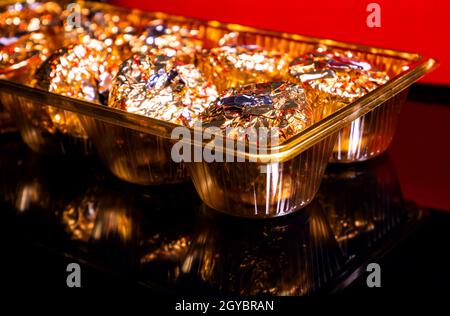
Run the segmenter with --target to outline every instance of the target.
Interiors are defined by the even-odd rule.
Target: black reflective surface
[[[128,184],[116,179],[106,171],[95,157],[79,159],[40,157],[33,154],[22,145],[17,134],[0,135],[0,225],[4,226],[2,240],[13,249],[4,250],[10,262],[43,261],[49,271],[59,278],[58,285],[65,287],[65,264],[78,261],[82,266],[84,286],[105,287],[117,282],[132,286],[143,287],[159,293],[202,294],[226,293],[245,295],[315,295],[345,288],[363,272],[368,262],[376,262],[400,241],[411,233],[426,217],[426,213],[410,202],[404,201],[392,163],[387,155],[369,162],[352,166],[332,166],[328,169],[316,199],[306,208],[286,217],[264,220],[239,219],[221,214],[201,203],[191,183],[159,187],[147,187]],[[27,245],[19,250],[16,245]]]

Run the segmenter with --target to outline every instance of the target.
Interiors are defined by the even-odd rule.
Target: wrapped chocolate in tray
[[[280,80],[284,75],[287,70],[289,59],[288,55],[277,52],[266,50],[257,45],[225,45],[220,47],[210,49],[199,55],[199,67],[205,74],[213,80],[219,91],[223,91],[229,88],[254,83],[262,83]]]
[[[164,50],[152,52],[145,55],[135,54],[122,63],[113,84],[108,105],[109,107],[193,128],[195,122],[211,101],[217,99],[217,92],[213,84],[207,81],[194,64],[184,63],[185,58],[176,54],[170,57],[164,54]],[[101,157],[116,176],[128,181],[141,184],[151,184],[179,182],[189,179],[184,164],[175,163],[171,157],[171,143],[150,135],[125,130],[119,127],[110,127],[98,121],[85,117],[82,121],[95,144]]]
[[[369,62],[361,58],[355,57],[351,51],[328,51],[323,46],[316,51],[300,56],[293,60],[289,66],[289,76],[296,81],[305,83],[316,89],[329,93],[337,97],[343,105],[351,103],[388,82],[389,76],[385,71],[375,67]],[[407,90],[388,101],[383,106],[354,121],[348,126],[340,130],[331,160],[335,162],[350,162],[366,160],[385,151],[389,145],[394,135],[402,103],[406,98]]]
[[[291,34],[264,31],[248,27],[185,18],[159,13],[148,13],[120,8],[101,3],[81,2],[83,16],[90,18],[101,12],[112,15],[103,19],[94,19],[88,28],[66,32],[71,46],[79,44],[73,34],[88,35],[110,47],[116,46],[122,61],[131,53],[157,54],[159,50],[166,56],[184,64],[194,64],[204,80],[211,80],[218,93],[225,93],[230,86],[238,89],[244,85],[290,80],[297,84],[295,78],[289,78],[289,64],[297,58],[325,45],[328,52],[363,61],[384,72],[390,78],[386,83],[377,85],[372,91],[345,104],[337,112],[332,99],[325,97],[328,101],[323,103],[325,92],[315,89],[305,83],[305,92],[312,109],[311,119],[286,138],[280,134],[282,142],[262,154],[238,150],[231,156],[244,160],[238,163],[206,162],[188,162],[197,190],[208,205],[229,213],[233,202],[237,208],[232,214],[254,217],[273,217],[293,212],[309,202],[313,197],[339,131],[372,111],[376,121],[387,122],[386,117],[399,105],[409,86],[436,66],[436,62],[419,55]],[[175,163],[169,153],[178,139],[171,139],[174,128],[184,126],[192,133],[191,124],[206,105],[202,104],[197,111],[182,102],[184,108],[172,107],[176,94],[167,95],[171,101],[167,103],[161,102],[158,111],[134,111],[133,106],[105,106],[100,103],[114,105],[107,88],[94,102],[57,94],[3,78],[0,82],[2,101],[7,94],[15,104],[33,105],[33,109],[27,109],[16,119],[24,137],[34,137],[39,145],[54,143],[54,147],[61,148],[61,142],[46,131],[34,128],[44,122],[36,115],[45,105],[63,111],[75,112],[86,132],[95,143],[98,151],[114,174],[127,181],[144,184],[159,184],[183,181],[189,178],[184,163]],[[187,82],[178,74],[162,71],[162,76],[156,76],[157,80],[148,82],[151,91],[156,92],[152,84],[164,82],[163,86],[188,92],[183,94],[188,103],[193,90],[184,88]],[[208,148],[210,139],[193,140],[190,144],[194,148]],[[359,120],[359,130],[375,131],[379,126]],[[226,172],[237,175],[218,185],[218,189],[210,190]],[[366,159],[372,154],[356,149],[357,157]],[[24,132],[18,121],[24,121],[33,128]],[[207,52],[219,52],[229,50],[222,58]],[[387,136],[393,129],[391,123],[388,127],[381,126]],[[244,68],[232,61],[244,57]],[[176,38],[175,47],[168,45],[166,39]],[[382,147],[382,138],[374,137],[372,141]],[[358,140],[349,138],[349,149]],[[101,32],[102,25],[108,25],[109,32]],[[182,78],[173,82],[163,76]],[[45,146],[34,146],[44,152],[48,152]],[[131,27],[116,22],[122,19]],[[92,9],[93,15],[83,14]],[[112,34],[104,39],[102,33]],[[207,99],[215,94],[207,92]],[[236,188],[244,188],[238,195]],[[38,29],[45,34],[48,29]],[[181,114],[173,109],[183,109]],[[219,146],[217,152],[226,150]],[[263,168],[255,168],[259,163]],[[67,146],[63,151],[70,152]],[[172,88],[182,82],[181,86]],[[263,183],[267,188],[261,189]]]
[[[13,2],[3,7],[0,13],[0,38],[3,43],[9,40],[13,40],[25,34],[37,31],[41,31],[47,29],[54,28],[61,25],[60,15],[62,14],[62,6],[55,2],[31,2]]]
[[[268,162],[248,159],[228,162],[195,162],[189,164],[191,176],[197,191],[206,204],[215,209],[243,217],[272,217],[287,214],[308,204],[312,199],[319,186],[335,138],[334,134],[308,150],[288,161],[273,160]],[[215,127],[220,129],[225,137],[237,140],[236,149],[239,141],[252,146],[276,146],[274,142],[283,143],[311,125],[333,110],[336,105],[326,94],[318,95],[317,91],[310,91],[299,85],[285,82],[275,82],[273,83],[252,84],[238,88],[232,88],[211,105],[202,115],[203,127]],[[265,145],[261,142],[265,138]]]
[[[120,58],[116,52],[102,42],[84,35],[80,40],[80,44],[71,45],[57,50],[43,62],[35,72],[30,84],[50,92],[94,102],[100,102],[102,96],[108,93],[113,77],[117,71]],[[13,116],[19,118],[19,127],[25,141],[34,150],[41,153],[70,152],[76,153],[78,148],[83,153],[89,153],[92,146],[85,131],[80,122],[77,114],[49,106],[29,101],[18,96],[13,96],[17,102],[10,106]],[[65,146],[63,138],[69,141],[69,145]],[[51,138],[48,142],[45,137]],[[26,119],[21,119],[22,115]]]

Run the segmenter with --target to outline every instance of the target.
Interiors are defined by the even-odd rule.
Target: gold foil
[[[363,60],[353,58],[351,52],[327,52],[329,51],[321,52],[319,51],[306,54],[295,59],[289,66],[289,75],[296,80],[309,85],[314,88],[337,96],[341,98],[346,102],[351,102],[380,86],[384,84],[389,80],[389,76],[385,72],[375,68],[369,63]]]
[[[106,12],[95,8],[82,8],[79,13],[80,15],[78,20],[72,18],[73,12],[69,10],[64,10],[62,19],[64,23],[63,27],[65,32],[64,37],[65,46],[80,43],[80,38],[87,36],[103,42],[107,47],[114,47],[120,50],[120,54],[124,60],[131,55],[131,46],[130,42],[133,41],[149,20],[136,14],[124,14],[123,12],[111,10]]]
[[[221,92],[232,87],[236,87],[252,83],[260,83],[280,80],[286,72],[290,60],[287,55],[276,52],[267,51],[256,45],[239,46],[235,45],[214,48],[208,51],[204,51],[199,57],[199,67],[205,75],[212,79],[214,83]]]
[[[113,83],[109,105],[111,107],[187,126],[192,126],[202,111],[207,107],[209,103],[217,98],[216,88],[204,78],[198,69],[192,64],[186,64],[177,60],[164,55],[141,55],[135,54],[121,65],[119,72]]]
[[[120,57],[111,50],[111,48],[107,48],[103,42],[92,39],[88,37],[84,37],[83,44],[74,45],[60,49],[46,60],[38,70],[36,74],[36,85],[41,88],[56,93],[89,101],[97,102],[106,101],[113,76],[117,72],[120,61]],[[59,131],[63,133],[68,133],[73,136],[86,138],[87,136],[76,114],[63,111],[54,107],[46,107],[47,112],[50,117],[52,125],[45,127],[52,133]]]
[[[176,25],[170,26],[166,26],[160,19],[152,22],[150,26],[136,38],[131,41],[132,51],[136,53],[145,54],[149,53],[158,54],[163,54],[169,57],[177,56],[177,59],[187,63],[193,63],[195,58],[196,53],[202,49],[203,43],[199,37],[197,30],[190,29]]]
[[[33,73],[50,54],[56,46],[52,38],[43,33],[31,33],[18,38],[18,40],[6,46],[0,47],[0,77],[3,76],[9,79],[18,80],[26,84],[30,83]]]
[[[5,7],[3,12],[0,13],[0,34],[2,40],[13,37],[20,36],[24,34],[41,30],[44,28],[51,27],[61,24],[60,15],[61,17],[62,9],[59,4],[52,2],[39,3],[39,2],[19,2]]]
[[[94,40],[89,40],[86,45],[76,45],[61,49],[48,58],[42,66],[37,72],[37,85],[46,90],[63,95],[91,101],[98,101],[96,85],[96,74],[98,71],[100,61],[105,48],[101,42]]]
[[[224,130],[228,128],[225,132],[227,137],[242,141],[247,140],[247,133],[249,128],[258,128],[263,127],[268,129],[270,134],[269,137],[277,136],[280,142],[284,141],[303,130],[313,122],[313,110],[307,99],[306,91],[300,86],[295,84],[283,82],[269,83],[253,84],[237,88],[233,88],[224,94],[215,102],[202,114],[203,124],[204,127],[215,126]]]
[[[119,52],[112,47],[107,47],[103,42],[84,36],[82,44],[74,45],[59,50],[46,60],[36,74],[37,80],[36,84],[40,87],[46,90],[64,95],[82,99],[89,101],[100,101],[99,93],[108,91],[112,82],[112,78],[116,75],[121,59]]]

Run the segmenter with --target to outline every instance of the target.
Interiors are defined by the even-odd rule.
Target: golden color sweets
[[[178,60],[188,63],[193,63],[196,55],[202,49],[203,43],[198,35],[198,31],[194,29],[190,29],[182,26],[175,25],[169,26],[165,25],[162,21],[158,20],[152,22],[150,26],[146,27],[144,31],[137,37],[131,41],[132,50],[136,53],[145,54],[151,53],[156,54],[163,54],[169,57],[172,57],[176,56]]]
[[[256,45],[232,45],[219,47],[203,52],[199,57],[199,67],[205,75],[212,79],[220,92],[232,87],[236,87],[252,83],[260,83],[280,80],[287,71],[289,60],[288,56],[277,52],[267,51]]]
[[[307,99],[306,91],[300,86],[295,84],[283,82],[253,84],[231,89],[224,94],[216,101],[202,114],[203,124],[206,127],[213,126],[221,128],[226,134],[226,136],[242,141],[246,140],[248,135],[244,132],[249,132],[249,128],[257,129],[261,127],[267,128],[271,134],[270,136],[277,136],[280,142],[281,142],[293,136],[313,123],[313,110]]]
[[[55,41],[44,33],[35,32],[19,37],[16,41],[4,46],[0,46],[0,77],[5,77],[9,79],[17,80],[28,85],[30,83],[34,72],[49,55],[55,47]]]
[[[82,44],[74,45],[64,48],[58,50],[46,60],[38,70],[35,79],[35,84],[39,87],[51,92],[88,101],[96,102],[100,102],[107,98],[112,79],[116,72],[120,61],[118,57],[112,54],[110,50],[100,41],[85,37]],[[85,138],[87,137],[83,128],[76,114],[63,111],[54,107],[46,107],[51,123],[47,128],[51,132],[59,131],[63,133],[68,133],[73,136]]]
[[[19,2],[7,6],[0,9],[2,12],[0,14],[0,33],[1,39],[16,37],[29,33],[41,30],[48,27],[53,27],[61,24],[61,17],[62,9],[60,5],[54,2],[46,2],[42,3],[29,1],[30,2]]]
[[[114,81],[110,99],[109,106],[130,112],[187,126],[193,126],[200,113],[207,107],[209,103],[217,98],[216,88],[204,78],[199,70],[192,64],[186,64],[177,60],[164,55],[142,55],[136,54],[121,64],[119,72]]]
[[[134,40],[144,27],[149,20],[132,13],[128,14],[114,10],[108,11],[92,8],[79,8],[79,20],[73,18],[74,11],[68,10],[63,11],[64,33],[65,46],[73,44],[80,44],[80,38],[87,36],[103,42],[108,47],[114,47],[118,49],[123,59],[128,58],[131,54],[131,46],[130,42]]]
[[[345,102],[352,102],[357,98],[361,97],[379,86],[384,84],[389,80],[389,76],[385,72],[375,68],[369,63],[363,60],[353,58],[351,52],[330,52],[326,51],[322,52],[318,52],[309,53],[299,57],[292,61],[289,66],[289,73],[291,77],[300,82],[305,83],[318,90],[338,96]]]
[[[50,56],[38,70],[36,76],[36,84],[43,89],[56,93],[89,101],[102,101],[100,94],[109,91],[113,78],[117,72],[120,61],[120,57],[114,49],[106,46],[103,42],[84,36],[82,44],[73,45],[66,48],[60,49]]]

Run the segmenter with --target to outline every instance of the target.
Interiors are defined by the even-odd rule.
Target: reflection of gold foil
[[[106,239],[111,236],[117,236],[121,242],[127,242],[132,239],[135,227],[134,226],[133,219],[130,217],[129,210],[123,209],[119,206],[115,207],[107,208],[101,208],[101,212],[99,212],[95,225],[92,231],[92,238],[95,240],[99,240]]]
[[[363,60],[352,58],[352,53],[348,51],[343,53],[339,52],[326,52],[319,52],[309,53],[295,59],[289,66],[289,73],[291,77],[301,82],[309,84],[313,88],[338,96],[347,102],[351,102],[380,86],[389,80],[389,76],[383,71],[377,69],[367,62]]]
[[[260,83],[280,80],[287,69],[289,61],[288,56],[280,53],[267,51],[255,45],[241,46],[231,45],[233,46],[225,46],[214,48],[199,55],[199,67],[203,73],[213,80],[219,91],[223,91],[229,88],[252,83]]]
[[[98,203],[97,198],[93,195],[87,194],[80,199],[81,200],[76,200],[67,205],[64,210],[62,214],[63,217],[62,220],[66,227],[66,231],[70,234],[72,239],[78,240],[86,242],[90,240],[93,230],[98,211]]]
[[[382,156],[362,165],[344,166],[334,166],[328,169],[324,177],[316,199],[325,210],[328,221],[337,241],[347,257],[351,256],[355,250],[355,244],[358,250],[362,246],[372,245],[392,230],[402,220],[407,213],[403,206],[403,198],[394,167],[388,156]]]
[[[119,73],[115,79],[111,93],[109,106],[150,117],[188,126],[192,126],[200,113],[204,110],[209,103],[217,97],[217,93],[215,87],[207,81],[193,64],[185,64],[167,56],[161,55],[139,55],[135,54],[121,65]]]
[[[281,219],[269,222],[248,222],[244,220],[221,216],[205,206],[199,214],[200,219],[190,247],[183,265],[183,273],[193,273],[216,289],[241,295],[296,295],[300,296],[311,294],[321,288],[336,272],[340,265],[340,258],[337,246],[334,242],[331,232],[320,209],[316,209],[317,204],[313,204],[301,214],[294,215],[286,221]]]
[[[72,239],[87,242],[98,242],[104,240],[117,238],[121,242],[129,242],[134,236],[136,228],[135,222],[131,215],[131,210],[127,200],[120,197],[101,194],[95,190],[90,190],[81,197],[74,200],[65,207],[62,214],[62,221],[66,228]]]
[[[157,260],[161,260],[161,258],[173,258],[178,259],[183,256],[187,249],[190,243],[190,239],[185,236],[183,236],[178,239],[169,242],[165,242],[159,247],[145,254],[141,259],[141,263],[148,263]]]

